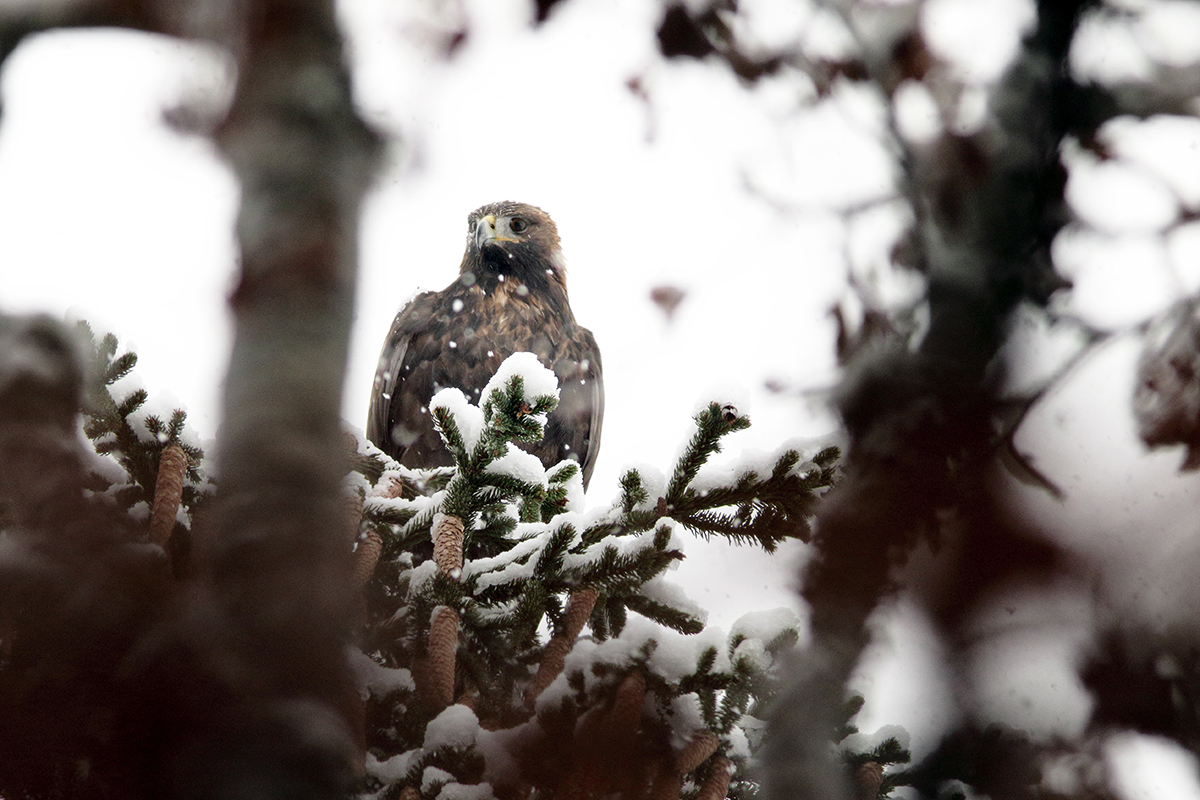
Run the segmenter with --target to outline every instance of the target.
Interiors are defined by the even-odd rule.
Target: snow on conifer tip
[[[442,787],[437,796],[437,800],[495,800],[495,795],[492,791],[490,785],[486,783],[474,784],[463,784],[455,782],[449,782]]]
[[[646,619],[631,617],[626,625],[627,629],[637,619],[639,626],[643,626],[643,636],[648,639],[653,638],[657,644],[647,662],[647,666],[655,673],[669,682],[677,683],[695,670],[700,655],[708,648],[715,648],[718,655],[713,671],[725,671],[729,669],[728,657],[722,657],[726,652],[725,634],[718,628],[706,628],[697,634],[685,634],[658,626]]]
[[[454,782],[454,775],[446,770],[433,766],[426,766],[422,774],[421,785],[421,792],[425,794],[431,793],[434,787],[439,784],[449,784]]]
[[[430,413],[439,408],[448,411],[454,419],[468,453],[474,450],[480,438],[484,425],[483,415],[480,408],[471,404],[461,390],[449,386],[437,392],[430,401]]]
[[[731,627],[730,633],[732,638],[739,636],[749,639],[761,640],[765,643],[770,643],[788,630],[801,632],[801,622],[795,611],[785,607],[779,607],[772,609],[747,613],[740,617]]]
[[[705,725],[699,697],[694,691],[671,698],[670,707],[671,745],[676,751],[684,748],[697,732],[704,729]]]
[[[543,365],[535,354],[528,352],[518,352],[510,356],[502,363],[484,389],[481,395],[480,406],[485,405],[492,392],[502,390],[514,376],[520,376],[523,380],[524,400],[531,405],[537,398],[545,396],[559,397],[559,390],[557,378],[552,371]]]
[[[386,784],[390,784],[403,780],[407,775],[412,766],[423,754],[421,750],[411,750],[380,761],[374,754],[368,752],[365,761],[365,770],[366,774]]]
[[[761,477],[769,476],[782,457],[790,451],[801,453],[801,460],[788,472],[801,475],[820,471],[821,467],[810,459],[822,446],[814,447],[813,440],[790,440],[771,450],[748,448],[740,450],[737,454],[718,459],[710,459],[691,482],[690,488],[703,495],[711,490],[735,484],[740,477],[750,472],[755,472]]]
[[[464,705],[455,704],[449,706],[427,724],[423,746],[428,750],[444,746],[460,748],[473,746],[480,728],[478,719],[474,711]]]
[[[521,449],[513,443],[507,442],[507,453],[490,462],[485,469],[486,472],[506,476],[522,483],[536,485],[545,488],[547,484],[546,470],[539,458]]]
[[[348,648],[347,653],[347,660],[358,687],[360,696],[365,701],[369,695],[383,697],[396,691],[406,690],[411,691],[416,689],[410,670],[401,668],[391,668],[383,666],[357,648]]]
[[[744,715],[738,725],[734,726],[726,735],[728,745],[726,753],[729,757],[735,760],[746,760],[752,757],[751,747],[748,737],[742,726],[746,725],[748,721],[754,719]]]
[[[880,727],[872,733],[855,732],[847,736],[839,742],[839,749],[850,752],[871,752],[880,746],[889,739],[894,739],[900,747],[907,750],[911,745],[911,737],[908,731],[900,725],[888,724]]]
[[[643,584],[638,592],[648,599],[680,610],[707,625],[708,611],[689,597],[680,586],[667,580],[662,576],[656,576]]]

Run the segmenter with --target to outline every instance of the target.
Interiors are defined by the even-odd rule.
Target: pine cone
[[[722,754],[713,759],[713,772],[701,787],[695,800],[725,800],[732,774],[733,768],[732,762]]]
[[[525,693],[525,702],[527,707],[532,708],[537,699],[562,671],[565,663],[565,658],[574,642],[561,635],[554,635],[549,641],[543,651],[537,672]]]
[[[439,573],[456,580],[461,573],[463,561],[463,521],[457,516],[437,514],[433,524],[433,539],[434,549],[433,558]]]
[[[675,767],[681,773],[685,774],[695,769],[712,755],[717,749],[720,743],[719,738],[709,730],[702,730],[695,734],[685,747],[675,754]]]
[[[638,670],[631,671],[617,688],[613,705],[606,718],[607,734],[615,739],[624,740],[630,738],[637,730],[640,724],[646,689],[645,676]]]
[[[352,579],[355,589],[359,591],[363,589],[372,577],[382,550],[383,542],[379,534],[374,531],[367,531],[359,541],[354,553]]]
[[[566,638],[572,642],[578,637],[591,615],[599,595],[598,589],[591,587],[576,590],[571,594],[564,613],[565,631]]]
[[[856,771],[853,779],[856,800],[876,800],[883,777],[883,766],[873,761],[869,761],[860,765]]]
[[[444,708],[452,703],[454,698],[456,657],[458,642],[459,615],[456,610],[448,606],[436,606],[432,612],[428,646],[429,658],[429,677],[428,696],[429,702],[439,708]]]
[[[526,691],[525,698],[526,705],[531,708],[536,700],[561,672],[564,666],[566,657],[590,616],[600,592],[592,587],[577,590],[570,595],[564,615],[564,632],[552,636],[544,649],[537,673]]]
[[[460,705],[475,711],[477,708],[479,700],[479,693],[477,689],[472,688],[468,688],[456,699],[456,704]]]
[[[345,497],[346,519],[346,529],[347,541],[354,543],[358,538],[363,514],[364,498],[360,490],[354,489]]]
[[[171,443],[161,452],[150,523],[150,541],[165,548],[171,536],[182,497],[182,491],[188,465],[188,458],[179,443]]]
[[[683,775],[674,766],[662,765],[654,777],[646,800],[678,800],[682,789]]]
[[[401,498],[405,496],[406,488],[404,482],[398,477],[392,476],[387,487],[383,492],[381,497],[389,499]]]

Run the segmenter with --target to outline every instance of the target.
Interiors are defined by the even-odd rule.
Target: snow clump
[[[538,398],[546,396],[559,397],[558,381],[553,372],[542,364],[535,354],[527,352],[518,352],[508,357],[500,366],[483,390],[480,400],[480,406],[484,407],[493,392],[502,390],[514,376],[520,376],[523,380],[524,400],[532,406]]]
[[[452,387],[440,390],[432,398],[430,404],[430,412],[440,408],[449,411],[458,427],[468,453],[472,452],[477,445],[484,426],[482,409],[471,404],[461,390]]]

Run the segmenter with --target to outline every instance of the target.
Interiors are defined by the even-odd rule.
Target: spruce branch
[[[631,469],[622,476],[620,483],[622,492],[621,499],[621,509],[625,514],[629,514],[639,505],[643,503],[648,499],[649,495],[644,486],[640,475],[637,471]]]
[[[426,496],[377,499],[387,488],[367,492],[366,525],[386,502],[391,519],[377,573],[367,586],[368,601],[378,603],[369,653],[381,663],[415,664],[416,696],[396,695],[392,711],[378,710],[393,732],[372,734],[382,754],[420,747],[395,726],[422,724],[453,699],[456,684],[488,729],[529,727],[518,739],[541,742],[558,756],[539,756],[551,773],[527,786],[553,797],[655,792],[677,799],[686,784],[689,797],[729,787],[743,733],[733,731],[776,691],[773,665],[798,639],[794,630],[773,633],[765,640],[732,635],[722,648],[697,648],[695,673],[681,677],[657,675],[649,659],[661,637],[696,634],[704,623],[669,592],[646,585],[683,557],[679,527],[770,548],[783,539],[801,537],[820,494],[835,480],[837,451],[828,448],[808,462],[793,448],[728,477],[703,470],[724,436],[750,424],[732,408],[713,403],[696,417],[696,431],[668,479],[632,469],[621,478],[621,493],[613,506],[586,513],[568,507],[579,464],[567,460],[546,470],[517,447],[539,437],[554,396],[530,396],[531,381],[512,371],[490,383],[477,407],[452,389],[429,404],[455,464],[433,490],[420,469],[402,484],[406,490],[419,487]],[[672,734],[700,740],[701,756],[689,755],[681,772],[668,745],[676,702],[697,703],[704,728]],[[438,532],[451,519],[461,533],[461,553],[446,564]],[[613,640],[624,657],[611,664],[582,655]],[[628,625],[631,610],[661,633],[626,645],[621,637],[645,637],[644,628]],[[376,480],[391,487],[394,466],[384,462]],[[456,624],[452,664],[446,632],[451,613]],[[738,795],[747,797],[757,784],[745,777],[737,782]],[[537,632],[549,622],[551,636],[540,640]],[[409,785],[421,777],[410,771]]]
[[[697,634],[703,630],[704,624],[702,620],[687,612],[665,603],[654,600],[638,594],[629,594],[625,600],[625,607],[665,627],[687,634]]]
[[[131,375],[138,359],[134,352],[118,354],[119,342],[115,335],[107,333],[98,340],[89,323],[78,321],[75,330],[92,359],[91,380],[85,384],[83,429],[97,454],[111,456],[127,474],[124,483],[113,483],[97,474],[92,474],[89,484],[95,491],[109,493],[126,512],[141,502],[151,509],[150,540],[162,544],[167,543],[175,529],[177,509],[182,506],[189,521],[211,492],[207,479],[199,470],[205,456],[203,450],[188,441],[192,438],[186,430],[186,411],[175,409],[167,422],[154,415],[146,415],[139,421],[133,416],[142,410],[149,397],[147,391],[137,387],[120,396],[114,394],[117,382]]]
[[[697,429],[677,463],[665,495],[668,504],[674,504],[681,499],[684,491],[711,456],[720,451],[720,438],[730,433],[748,428],[750,424],[749,418],[739,414],[736,408],[730,404],[723,405],[713,402],[696,416]]]

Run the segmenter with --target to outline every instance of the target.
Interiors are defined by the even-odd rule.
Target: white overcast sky
[[[471,35],[452,62],[441,61],[429,41],[454,3],[347,0],[341,4],[362,112],[391,139],[387,163],[364,209],[358,310],[343,412],[350,424],[362,426],[380,342],[395,312],[418,289],[440,289],[456,276],[469,210],[492,200],[515,199],[543,206],[558,222],[568,263],[568,285],[576,317],[595,332],[604,357],[608,412],[590,502],[608,502],[620,473],[634,462],[668,471],[700,402],[730,398],[749,409],[755,427],[728,440],[726,458],[796,440],[813,449],[837,427],[821,403],[835,377],[830,309],[845,297],[851,272],[888,305],[916,296],[921,283],[889,269],[888,253],[907,216],[893,196],[897,170],[885,142],[886,110],[866,89],[844,85],[819,102],[802,76],[783,75],[747,89],[715,63],[661,60],[653,34],[661,6],[650,0],[567,0],[540,30],[528,26],[528,0],[464,0]],[[0,310],[79,315],[113,331],[140,354],[139,374],[159,405],[185,405],[201,439],[216,436],[221,378],[231,339],[225,298],[234,276],[236,185],[207,138],[176,133],[162,123],[163,110],[183,104],[219,108],[230,91],[230,68],[213,50],[120,31],[40,35],[21,46],[0,73]],[[1137,338],[1127,335],[1100,353],[1032,416],[1019,441],[1069,493],[1065,503],[1032,496],[1031,513],[1100,563],[1123,564],[1142,553],[1137,580],[1144,586],[1186,539],[1200,482],[1175,474],[1179,453],[1142,454],[1126,405]],[[1078,285],[1064,306],[1108,330],[1127,330],[1200,286],[1200,226],[1186,227],[1163,243],[1159,235],[1181,212],[1200,207],[1200,134],[1191,122],[1124,120],[1106,132],[1128,162],[1115,166],[1071,150],[1068,196],[1080,221],[1056,243],[1055,257]],[[1034,655],[995,678],[976,703],[983,712],[1035,730],[1072,732],[1086,713],[1068,674],[1092,612],[1089,603],[1067,595],[1000,650]],[[747,610],[795,603],[788,588],[803,547],[775,557],[698,542],[678,577],[722,627]],[[928,0],[922,21],[933,47],[979,87],[999,73],[1033,11],[1030,0]],[[1150,58],[1192,64],[1200,54],[1200,27],[1182,2],[1123,2],[1128,8],[1152,8],[1133,28],[1090,27],[1072,59],[1079,74],[1106,78],[1144,74]],[[918,735],[932,734],[947,688],[907,678],[936,664],[937,649],[916,612],[902,605],[876,649],[878,663],[902,661],[905,670],[866,669],[869,723],[904,722]],[[837,54],[849,45],[843,31],[808,0],[742,0],[753,34],[767,47],[803,39],[815,51]],[[917,139],[937,129],[919,90],[905,92],[897,115],[904,133]],[[1029,319],[1022,351],[1052,363],[1056,338]],[[672,322],[649,300],[650,289],[665,283],[687,292]],[[1136,521],[1159,513],[1165,542],[1149,560]],[[1051,698],[1021,683],[1023,670],[1062,677],[1067,689]],[[1140,758],[1175,757],[1139,743],[1120,750]],[[971,125],[972,96],[966,97],[960,124]],[[1138,592],[1114,589],[1117,606]],[[989,650],[981,665],[1007,663]],[[1200,797],[1192,785],[1171,798]]]

